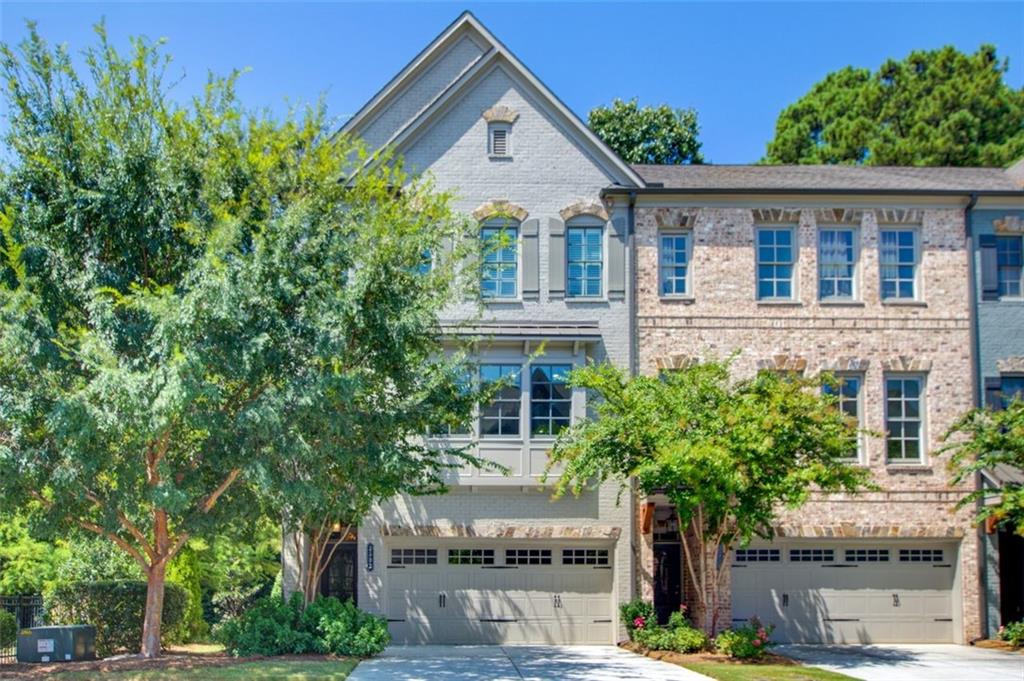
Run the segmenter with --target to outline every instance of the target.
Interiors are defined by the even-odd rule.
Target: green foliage
[[[44,542],[38,541],[31,536],[24,517],[18,514],[0,519],[0,595],[15,595],[40,593],[53,584],[57,577],[58,567],[66,552]]]
[[[18,627],[16,616],[7,610],[0,609],[0,648],[12,647],[16,642]]]
[[[215,628],[215,637],[233,654],[238,656],[319,653],[364,657],[380,654],[390,641],[385,619],[361,611],[351,601],[341,602],[334,598],[317,598],[303,610],[302,596],[297,591],[287,603],[275,598],[261,598],[239,617],[226,620]]]
[[[166,577],[168,583],[173,583],[182,587],[187,595],[187,602],[181,622],[173,631],[168,631],[167,640],[178,643],[203,640],[209,635],[209,626],[205,621],[203,615],[203,594],[201,582],[202,567],[199,553],[187,546],[168,565]]]
[[[641,164],[703,164],[698,137],[699,131],[696,111],[692,109],[674,109],[665,104],[656,107],[650,106],[640,107],[635,98],[627,102],[616,98],[610,107],[599,106],[591,110],[588,117],[588,126],[626,162]]]
[[[756,618],[751,618],[747,625],[738,628],[721,632],[715,639],[715,648],[721,653],[737,659],[758,659],[764,656],[768,648],[774,645],[769,639],[774,627],[770,625],[764,625]]]
[[[853,163],[871,165],[968,166],[1006,166],[1024,155],[1024,89],[1014,89],[1003,81],[1009,62],[997,58],[995,46],[983,45],[973,54],[965,54],[950,46],[928,51],[914,51],[901,61],[889,59],[873,74],[867,69],[849,67],[830,73],[778,116],[774,139],[769,142],[765,161],[769,163],[812,164]]]
[[[869,485],[868,473],[843,461],[856,444],[857,428],[836,406],[835,398],[822,394],[823,377],[816,380],[770,372],[739,380],[730,379],[731,362],[713,361],[657,376],[629,377],[621,370],[606,364],[589,366],[572,372],[569,384],[589,390],[598,396],[593,415],[563,432],[552,450],[549,466],[563,465],[563,472],[555,484],[556,494],[577,493],[608,480],[617,480],[625,490],[635,481],[637,493],[645,496],[661,490],[676,508],[681,528],[692,533],[701,544],[685,562],[696,588],[705,631],[715,631],[720,569],[728,569],[728,551],[756,536],[770,539],[779,507],[797,508],[806,501],[812,490],[827,492],[858,490]],[[700,560],[701,556],[715,556],[720,548],[727,554],[723,561]]]
[[[619,605],[620,620],[625,627],[630,638],[630,640],[634,640],[634,634],[637,627],[642,628],[650,624],[652,625],[656,623],[656,615],[654,607],[652,603],[639,598]]]
[[[956,421],[945,435],[946,444],[939,453],[950,454],[949,465],[954,474],[953,484],[971,481],[977,473],[987,470],[1012,469],[1024,469],[1024,400],[1013,400],[1004,410],[975,409],[969,412]],[[958,508],[970,506],[978,508],[978,522],[991,518],[1024,537],[1024,485],[1007,481],[1002,488],[985,487],[971,491],[958,502]]]
[[[74,526],[116,544],[143,569],[168,560],[190,540],[212,537],[255,510],[301,522],[314,514],[357,519],[373,502],[401,491],[439,491],[449,467],[476,461],[466,453],[426,445],[420,436],[436,423],[468,419],[477,398],[461,388],[467,353],[446,354],[438,336],[439,313],[477,279],[471,268],[458,268],[469,245],[467,226],[428,182],[411,178],[390,158],[365,166],[366,156],[356,143],[334,133],[322,106],[276,121],[244,110],[235,96],[236,75],[210,79],[203,94],[185,107],[174,103],[163,75],[170,61],[157,46],[139,39],[125,55],[113,48],[100,25],[98,44],[73,61],[65,47],[51,48],[33,28],[21,46],[0,48],[7,121],[1,184],[3,258],[0,262],[0,507],[27,511],[56,537]],[[434,255],[430,272],[420,271],[424,251]]]
[[[53,624],[89,624],[96,627],[96,649],[99,656],[106,656],[122,650],[137,653],[140,649],[147,589],[147,583],[142,581],[120,580],[119,581],[85,582],[60,585],[47,596],[46,604],[49,621]],[[165,587],[163,617],[166,632],[171,633],[182,622],[188,602],[187,592],[176,584],[167,583]]]
[[[627,611],[625,607],[620,608],[620,614],[629,632],[631,639],[644,648],[650,650],[672,651],[680,653],[692,653],[707,649],[709,642],[707,635],[702,631],[693,627],[682,611],[673,612],[670,616],[668,626],[657,626],[653,606],[638,600],[626,605],[637,604]],[[650,607],[650,615],[646,611],[646,607]],[[638,625],[639,620],[643,621],[642,627]]]
[[[1009,643],[1015,648],[1021,647],[1024,643],[1024,621],[1017,621],[1008,624],[999,628],[998,635],[1000,639]]]
[[[125,580],[139,580],[144,577],[139,565],[120,549],[108,541],[97,537],[73,533],[70,537],[59,542],[63,547],[61,561],[57,564],[55,583],[61,585],[82,582],[95,582]]]

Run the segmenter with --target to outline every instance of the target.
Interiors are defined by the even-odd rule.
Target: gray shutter
[[[566,266],[565,223],[558,218],[549,218],[549,295],[551,299],[561,299],[565,298],[566,280]]]
[[[523,290],[522,299],[532,301],[539,300],[540,294],[540,284],[539,269],[540,265],[539,242],[539,220],[535,218],[527,220],[521,225],[522,243]]]
[[[609,245],[607,261],[609,289],[608,294],[609,299],[620,300],[625,299],[626,267],[626,241],[628,237],[625,217],[616,217],[611,222],[611,228],[608,241]]]
[[[1001,376],[994,377],[984,377],[984,393],[985,405],[991,409],[997,411],[1003,409],[1003,401],[1001,391]]]
[[[480,299],[480,287],[482,258],[481,255],[483,247],[481,239],[481,232],[482,226],[478,226],[475,235],[475,244],[468,244],[470,247],[465,248],[466,256],[464,262],[465,271],[471,275],[474,279],[472,283],[467,288],[465,299],[473,301]]]
[[[996,236],[991,234],[979,235],[978,241],[980,249],[980,259],[982,290],[982,300],[998,300],[999,296],[998,287],[998,272],[997,243]]]

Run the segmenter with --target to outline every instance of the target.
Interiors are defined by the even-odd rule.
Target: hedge
[[[147,587],[146,582],[139,580],[118,580],[114,581],[83,582],[60,585],[50,594],[46,602],[48,617],[51,624],[89,624],[96,627],[96,652],[102,657],[124,650],[134,653],[140,652]],[[183,619],[188,602],[188,593],[177,584],[166,583],[165,588],[162,629],[163,634],[173,633]]]
[[[4,609],[0,609],[0,647],[4,648],[11,647],[15,644],[18,627],[15,615]]]

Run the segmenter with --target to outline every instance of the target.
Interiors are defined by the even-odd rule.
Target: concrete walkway
[[[926,681],[1021,681],[1024,677],[1024,655],[1003,651],[948,644],[809,645],[779,645],[775,650],[779,653],[802,661],[806,664],[838,672],[855,678],[873,681],[903,681],[920,679]]]
[[[500,681],[609,681],[632,680],[655,681],[708,681],[708,677],[677,666],[637,655],[613,646],[395,646],[387,649],[382,656],[361,662],[350,677],[348,681]]]

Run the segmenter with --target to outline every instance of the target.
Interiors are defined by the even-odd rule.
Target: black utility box
[[[17,661],[24,663],[36,663],[91,660],[96,659],[95,646],[96,631],[94,626],[85,625],[38,627],[19,630],[17,640]]]

